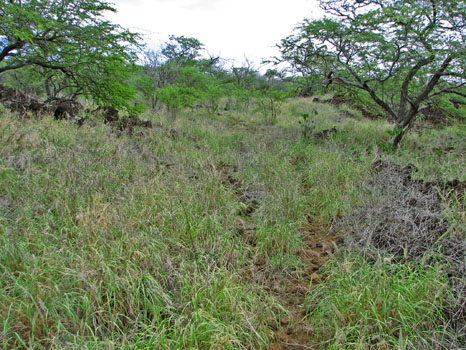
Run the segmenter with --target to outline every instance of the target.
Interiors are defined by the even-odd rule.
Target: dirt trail
[[[334,251],[337,245],[343,240],[335,235],[329,234],[326,230],[309,225],[309,229],[305,233],[305,245],[299,253],[307,267],[305,272],[300,279],[286,279],[281,281],[279,290],[272,290],[274,297],[288,310],[290,317],[280,320],[282,328],[276,331],[276,340],[270,347],[271,350],[294,349],[317,349],[312,346],[312,330],[306,318],[306,313],[309,307],[305,301],[306,295],[308,294],[311,283],[314,285],[322,282],[319,272],[320,269]]]
[[[305,300],[306,296],[309,292],[310,285],[323,282],[318,271],[333,253],[338,244],[342,242],[342,238],[334,234],[329,234],[327,229],[314,224],[308,218],[309,224],[303,228],[304,242],[305,244],[298,253],[301,258],[305,263],[306,268],[299,277],[290,275],[278,278],[270,272],[263,257],[257,254],[254,260],[245,272],[245,278],[253,283],[261,285],[264,290],[275,298],[283,307],[286,311],[287,316],[282,316],[278,320],[271,320],[270,327],[275,331],[274,340],[269,350],[296,349],[315,349],[312,345],[312,330],[306,318],[307,306]],[[255,244],[256,229],[252,216],[259,205],[259,199],[253,186],[248,186],[241,180],[235,176],[236,168],[223,165],[217,170],[223,184],[231,188],[240,201],[244,203],[244,209],[237,213],[236,228],[239,235],[256,251]]]

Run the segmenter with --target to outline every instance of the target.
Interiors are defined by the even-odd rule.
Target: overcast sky
[[[154,47],[167,40],[169,34],[193,37],[201,41],[210,54],[219,56],[225,59],[233,59],[240,65],[246,57],[259,64],[261,60],[279,54],[274,46],[291,33],[294,27],[305,18],[317,18],[320,14],[318,6],[318,0],[172,0],[110,0],[118,10],[118,14],[110,14],[109,18],[114,22],[134,31],[144,34],[146,41],[151,42]]]

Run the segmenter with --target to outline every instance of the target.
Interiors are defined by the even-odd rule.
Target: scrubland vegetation
[[[465,2],[421,1],[320,1],[331,19],[306,21],[279,45],[282,55],[275,63],[288,63],[287,70],[271,69],[262,74],[250,61],[236,67],[217,57],[206,57],[203,44],[192,37],[172,36],[159,48],[150,50],[141,43],[139,36],[101,19],[102,12],[115,10],[104,1],[0,1],[0,45],[0,349],[18,349],[461,349],[466,347],[466,122],[466,104],[464,54]]]
[[[47,115],[39,119],[21,119],[3,109],[1,117],[1,310],[2,322],[1,343],[4,348],[214,348],[284,348],[300,341],[311,348],[451,348],[449,344],[459,344],[464,318],[464,135],[464,123],[433,130],[429,128],[412,133],[397,153],[382,150],[391,126],[386,121],[373,121],[358,117],[342,117],[342,111],[330,104],[313,103],[311,99],[294,99],[287,102],[276,126],[264,124],[261,114],[228,112],[213,117],[204,112],[187,111],[173,120],[160,113],[147,113],[157,127],[137,130],[132,135],[102,124],[77,126],[71,121],[56,121]],[[416,166],[415,178],[439,181],[432,189],[437,205],[432,208],[409,206],[421,220],[435,216],[439,230],[406,221],[399,223],[400,205],[386,193],[392,179],[386,174],[378,178],[375,162],[404,167],[408,161]],[[315,134],[333,124],[338,131],[324,138],[302,134],[301,112],[316,113],[312,119]],[[360,234],[370,224],[374,234],[390,233],[383,245]],[[445,182],[456,177],[463,181],[463,187],[442,187]],[[380,217],[370,214],[380,202],[387,212]],[[426,133],[433,141],[428,147],[416,147]],[[439,162],[438,148],[449,148],[445,162]],[[424,200],[404,194],[400,201]],[[418,243],[419,237],[429,240],[428,247]],[[355,128],[368,131],[353,137]],[[407,184],[406,191],[413,193],[415,185]],[[387,229],[398,223],[397,230]],[[402,247],[396,239],[404,239]]]

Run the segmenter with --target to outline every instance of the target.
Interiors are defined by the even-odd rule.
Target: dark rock
[[[103,116],[105,124],[106,123],[110,123],[119,121],[119,111],[115,108],[111,106],[101,106],[103,107],[99,107],[92,112],[94,114],[101,116]]]
[[[75,114],[75,110],[70,106],[66,105],[60,105],[56,107],[54,113],[54,119],[57,120],[69,119],[73,118]]]

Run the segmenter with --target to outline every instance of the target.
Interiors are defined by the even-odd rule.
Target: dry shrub
[[[466,332],[466,288],[464,287],[466,271],[466,242],[464,233],[457,230],[449,230],[451,223],[445,218],[443,199],[447,193],[455,192],[458,198],[464,195],[466,183],[456,180],[445,183],[421,181],[413,179],[411,174],[417,170],[412,164],[403,168],[392,162],[377,160],[373,165],[374,175],[363,184],[363,190],[370,194],[353,212],[346,216],[335,220],[333,227],[335,231],[344,232],[348,246],[372,255],[399,262],[423,262],[430,263],[437,261],[449,267],[453,290],[456,295],[455,304],[448,312],[451,316],[452,327],[464,336]]]
[[[417,261],[436,252],[442,252],[461,275],[466,273],[464,257],[466,249],[466,243],[462,235],[448,232],[450,225],[443,212],[442,198],[440,192],[441,184],[413,179],[411,175],[415,169],[411,164],[403,168],[396,164],[379,160],[372,165],[375,171],[373,176],[363,184],[364,190],[372,195],[367,196],[364,202],[349,215],[345,217],[336,219],[333,226],[336,231],[344,232],[350,246],[360,247],[379,254],[387,258],[393,258],[399,261]],[[464,183],[452,180],[451,184],[461,187]]]

